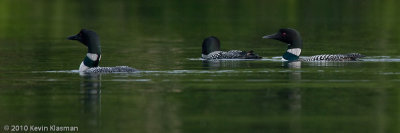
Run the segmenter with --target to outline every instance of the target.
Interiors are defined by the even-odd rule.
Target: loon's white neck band
[[[301,52],[301,48],[293,48],[291,49],[287,49],[287,53],[288,52],[297,56],[300,56]]]
[[[87,53],[87,55],[86,56],[89,57],[92,61],[96,61],[98,56],[100,56],[98,54],[95,54],[95,53]],[[100,57],[101,57],[101,56]],[[100,59],[99,59],[100,60]]]
[[[287,61],[293,61],[299,59],[299,57],[301,53],[301,49],[299,48],[294,48],[290,49],[286,49],[288,50],[282,55],[282,60]]]
[[[98,56],[99,58],[99,62],[101,59],[101,54],[100,57],[99,56],[98,54],[92,53],[87,53],[86,58],[87,56],[90,60],[95,61],[97,60]],[[84,64],[84,61],[82,61],[79,68],[79,72],[80,70],[81,72],[86,70],[90,68],[91,67],[89,67]]]
[[[202,58],[204,59],[208,58],[208,55],[202,54]]]

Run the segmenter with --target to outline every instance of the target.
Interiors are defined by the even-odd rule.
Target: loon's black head
[[[299,32],[294,29],[286,28],[281,28],[277,33],[265,36],[262,37],[265,39],[273,39],[278,40],[284,42],[288,44],[288,49],[297,48],[302,48],[302,42],[301,37],[299,33]]]
[[[83,29],[77,34],[69,37],[66,39],[72,40],[76,40],[82,43],[86,46],[88,47],[88,53],[95,53],[100,55],[101,54],[101,50],[99,38],[97,34],[93,31],[85,29]]]
[[[301,36],[300,36],[299,32],[294,29],[286,28],[281,28],[277,33],[265,36],[263,36],[263,38],[268,39],[273,39],[278,40],[282,42],[284,42],[288,44],[288,48],[286,52],[282,55],[283,59],[290,61],[294,61],[298,60],[301,52],[302,44]]]
[[[212,52],[215,51],[219,51],[220,49],[220,42],[218,38],[213,36],[209,36],[211,37],[208,37],[203,40],[202,47],[202,53],[203,55],[207,55]]]

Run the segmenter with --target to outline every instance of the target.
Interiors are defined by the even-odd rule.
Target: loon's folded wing
[[[309,57],[302,58],[299,60],[304,61],[355,61],[359,59],[360,58],[365,57],[364,55],[357,53],[350,53],[348,54],[330,54],[316,55]]]
[[[136,72],[139,70],[126,66],[118,66],[114,67],[98,67],[90,68],[84,71],[86,73],[111,73],[128,72]]]

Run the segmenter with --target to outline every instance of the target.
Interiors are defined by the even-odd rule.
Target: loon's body
[[[205,59],[259,59],[263,58],[259,56],[252,51],[252,50],[248,52],[239,50],[221,51],[220,50],[220,43],[219,39],[213,36],[211,36],[204,39],[202,46],[202,58]]]
[[[284,53],[282,57],[284,60],[291,61],[298,61],[296,60],[305,61],[355,61],[359,59],[359,58],[366,57],[363,55],[358,53],[338,54],[330,54],[316,55],[308,57],[304,57],[300,58],[301,50],[302,46],[302,42],[300,34],[296,30],[287,28],[283,29],[280,29],[277,33],[270,35],[265,36],[262,38],[269,39],[273,39],[278,40],[284,42],[288,44],[288,48],[286,52]]]
[[[260,56],[254,54],[253,51],[248,52],[239,50],[232,50],[228,51],[215,51],[208,54],[207,55],[203,54],[202,53],[202,58],[207,59],[259,59],[262,57],[258,57]]]
[[[111,73],[126,72],[134,72],[139,71],[135,69],[127,66],[117,66],[115,67],[98,67],[90,68],[84,71],[84,72],[89,73]]]
[[[298,59],[301,61],[355,61],[359,58],[365,57],[365,56],[358,53],[350,53],[346,54],[330,54],[316,55],[308,57],[304,57]]]
[[[67,38],[70,40],[76,40],[84,44],[84,45],[88,47],[88,51],[85,58],[84,59],[80,65],[79,70],[79,72],[92,73],[104,73],[123,72],[133,72],[137,71],[136,69],[129,67],[125,66],[107,67],[99,67],[99,63],[101,59],[101,50],[99,38],[97,34],[94,31],[83,29],[76,35],[74,35]]]

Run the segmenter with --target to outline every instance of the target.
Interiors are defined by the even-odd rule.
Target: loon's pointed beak
[[[279,34],[277,33],[269,35],[268,35],[261,37],[264,39],[275,39],[279,38]]]
[[[79,40],[79,35],[74,35],[67,38],[69,40]]]

